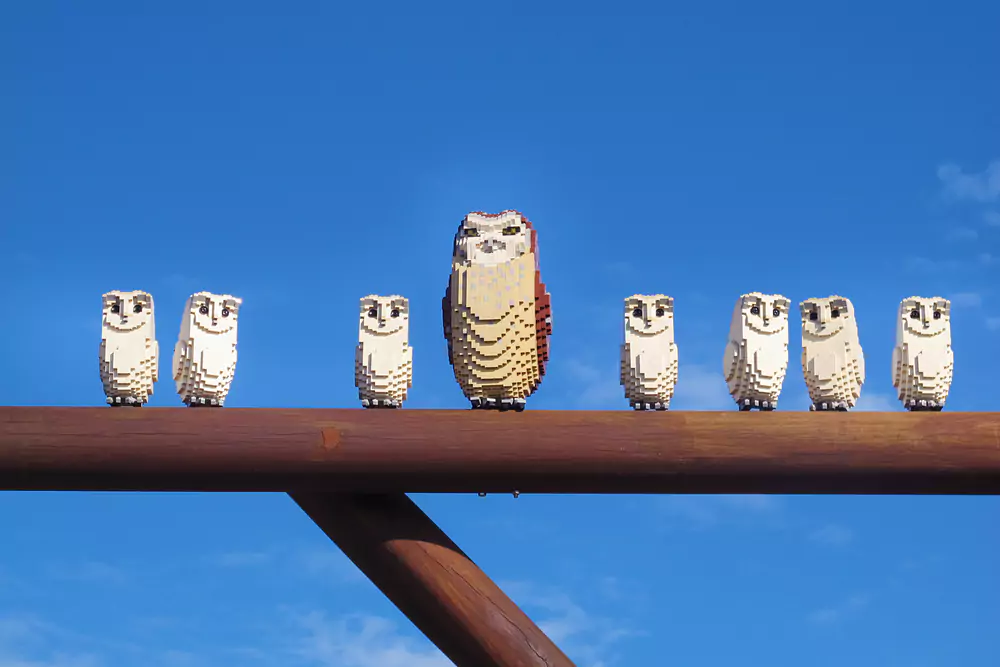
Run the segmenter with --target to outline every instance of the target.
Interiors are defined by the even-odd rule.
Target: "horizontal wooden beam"
[[[745,493],[1000,494],[1000,413],[881,413],[739,412],[527,411],[523,413],[463,410],[255,409],[0,407],[0,490],[321,491],[378,493],[423,492],[621,493]]]
[[[404,494],[295,493],[291,497],[397,607],[458,667],[573,667],[573,663],[537,626],[441,529]]]

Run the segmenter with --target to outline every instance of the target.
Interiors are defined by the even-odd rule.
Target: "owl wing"
[[[739,344],[731,340],[726,345],[723,362],[723,369],[727,383],[731,381],[735,376],[738,365],[739,357]]]
[[[363,365],[363,345],[360,341],[356,346],[355,357],[355,386],[360,389],[361,386],[361,381]]]
[[[893,380],[892,378],[893,387],[899,389],[901,386],[903,378],[902,370],[903,362],[903,356],[901,346],[898,345],[893,349],[892,356]]]
[[[413,348],[408,345],[405,351],[406,368],[405,373],[407,389],[412,388],[412,383],[413,365],[412,361],[413,357]]]
[[[855,377],[859,386],[864,384],[866,377],[866,369],[863,349],[858,345],[856,360],[855,358],[854,371]]]
[[[180,380],[182,374],[184,363],[184,358],[186,355],[186,343],[182,340],[178,340],[175,345],[172,363],[173,378],[175,382]]]
[[[545,375],[545,365],[549,358],[549,344],[548,339],[552,332],[551,303],[550,296],[540,278],[540,274],[536,269],[535,274],[536,279],[535,292],[536,335],[539,371],[539,378]]]
[[[629,357],[628,359],[629,351],[628,343],[623,343],[620,348],[620,384],[623,386],[627,386],[627,382],[629,371]]]
[[[452,333],[452,328],[451,324],[452,314],[451,281],[449,277],[449,282],[442,301],[443,330],[447,345],[448,360],[450,364],[454,364],[453,354]]]
[[[158,382],[158,376],[159,348],[158,341],[154,340],[152,342],[152,347],[151,370],[152,382]]]

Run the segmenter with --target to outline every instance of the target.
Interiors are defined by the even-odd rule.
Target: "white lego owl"
[[[802,323],[802,369],[811,400],[810,410],[825,410],[848,411],[856,405],[865,379],[865,363],[862,349],[860,345],[857,322],[854,307],[849,299],[834,295],[826,298],[807,299],[800,304]]]
[[[186,302],[178,340],[175,346],[173,358],[173,375],[178,393],[185,404],[191,407],[209,406],[216,407],[223,406],[234,376],[237,359],[237,328],[238,314],[242,299],[226,294],[215,294],[208,292],[199,292],[190,296]]]
[[[662,294],[652,295],[636,294],[625,299],[624,322],[624,342],[621,348],[621,367],[620,380],[631,406],[636,410],[668,410],[678,378],[678,348],[674,341],[673,298]]]
[[[158,379],[158,345],[155,335],[155,317],[152,295],[143,291],[111,291],[103,295],[102,336],[99,355],[101,379],[108,404],[112,406],[128,405],[138,407],[146,403],[153,392],[153,385]]]
[[[361,402],[365,408],[374,407],[398,408],[406,398],[408,389],[412,386],[412,349],[408,342],[409,303],[407,299],[397,295],[389,296],[367,295],[360,300],[359,342],[356,349],[355,362],[355,385],[358,389]]]
[[[902,300],[897,321],[896,345],[892,355],[893,375],[893,385],[897,390],[898,397],[906,409],[913,411],[941,411],[948,396],[953,376],[954,361],[951,340],[950,313],[950,301],[940,297],[923,297],[913,296]]]
[[[539,275],[536,233],[527,219],[517,211],[509,210],[497,214],[469,213],[462,221],[454,238],[451,277],[442,304],[444,332],[456,380],[474,408],[523,411],[528,396],[540,385],[548,358],[548,338],[551,334],[550,298]]]
[[[788,363],[788,316],[789,300],[782,295],[753,292],[741,296],[737,301],[732,316],[730,332],[723,359],[723,371],[730,392],[742,412],[755,408],[768,411],[776,409]]]

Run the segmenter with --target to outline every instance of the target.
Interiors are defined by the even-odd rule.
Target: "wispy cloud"
[[[775,496],[751,494],[720,494],[718,495],[664,495],[659,500],[659,505],[668,515],[681,519],[695,528],[707,528],[738,519],[742,521],[773,517],[780,508],[780,502]]]
[[[823,545],[841,547],[850,544],[854,539],[854,532],[849,528],[839,524],[827,524],[809,533],[809,540]]]
[[[721,360],[719,367],[715,369],[703,364],[686,363],[681,359],[678,371],[678,381],[671,407],[686,410],[704,410],[709,411],[735,409],[735,403],[729,394],[727,385],[721,369]]]
[[[125,569],[121,567],[98,561],[85,561],[77,564],[57,564],[49,566],[48,573],[52,578],[67,581],[109,584],[120,584],[126,582],[129,577]]]
[[[953,307],[965,307],[974,308],[982,305],[982,294],[975,292],[962,292],[948,295]]]
[[[976,241],[979,237],[979,232],[975,229],[969,227],[959,226],[950,230],[947,237],[949,241],[955,242]]]
[[[226,568],[237,568],[258,566],[271,563],[275,559],[275,554],[270,551],[248,551],[244,552],[227,552],[206,557],[206,561],[210,564]]]
[[[811,623],[818,625],[830,625],[839,623],[858,613],[869,605],[871,601],[871,595],[864,593],[859,593],[838,604],[814,610],[807,615],[807,620]]]
[[[997,201],[1000,197],[1000,160],[992,161],[983,172],[966,172],[958,165],[951,163],[941,165],[936,172],[943,185],[945,195],[955,200],[985,203]]]
[[[9,614],[0,618],[0,667],[98,667],[103,664],[95,655],[87,652],[71,652],[60,649],[58,640],[61,633],[56,627],[31,614]]]
[[[295,653],[313,667],[453,667],[453,663],[425,639],[411,638],[401,635],[393,622],[377,616],[359,615],[330,620],[322,612],[313,612],[301,617],[301,624],[307,635],[299,641]]]
[[[854,410],[857,411],[869,411],[878,412],[897,411],[902,409],[901,404],[890,395],[869,391],[862,391]]]
[[[983,213],[983,219],[986,224],[990,226],[1000,227],[1000,211],[990,210]]]
[[[617,662],[613,653],[614,646],[623,639],[644,634],[620,619],[613,619],[586,611],[569,596],[562,592],[528,583],[516,582],[502,582],[501,587],[514,600],[538,619],[539,628],[580,667],[606,667]]]
[[[604,370],[578,359],[570,359],[566,362],[568,373],[576,379],[578,390],[576,394],[576,407],[583,409],[614,409],[627,405],[616,367],[610,366]]]

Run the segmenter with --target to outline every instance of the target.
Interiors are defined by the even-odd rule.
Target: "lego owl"
[[[191,407],[223,407],[234,376],[237,359],[237,322],[242,299],[226,294],[215,294],[208,292],[198,292],[188,297],[183,314],[179,337],[174,349],[173,362],[173,375],[178,393],[185,404]]]
[[[807,299],[800,304],[802,323],[802,369],[811,400],[810,411],[848,411],[856,405],[865,379],[865,365],[863,353],[860,343],[854,307],[849,299],[835,295],[825,298]]]
[[[755,408],[764,411],[775,411],[788,365],[788,316],[789,300],[782,295],[753,292],[741,296],[737,301],[733,312],[729,337],[723,360],[723,371],[730,393],[742,412]]]
[[[152,296],[146,291],[111,291],[103,295],[102,332],[99,355],[101,379],[108,404],[115,407],[124,405],[140,407],[148,401],[153,392],[153,385],[158,379],[158,362],[159,350],[155,335],[155,316]]]
[[[366,408],[373,407],[399,408],[406,397],[407,391],[412,385],[412,348],[408,343],[409,325],[409,305],[407,299],[399,295],[387,296],[367,295],[360,300],[359,342],[356,349],[355,362],[355,382],[362,405]]]
[[[527,397],[537,389],[545,372],[551,328],[550,296],[540,280],[536,232],[527,218],[517,211],[506,210],[497,214],[470,212],[461,222],[454,238],[451,276],[442,304],[444,333],[455,378],[474,408],[524,411]]]
[[[620,380],[630,404],[635,410],[668,410],[678,378],[678,348],[674,341],[673,298],[665,295],[642,295],[636,294],[625,299],[624,322],[624,342],[621,348],[621,367]]]
[[[950,313],[950,301],[940,297],[923,297],[914,296],[901,300],[897,322],[896,345],[892,354],[893,382],[899,399],[908,411],[941,411],[948,396],[953,376],[954,361],[951,340]]]

